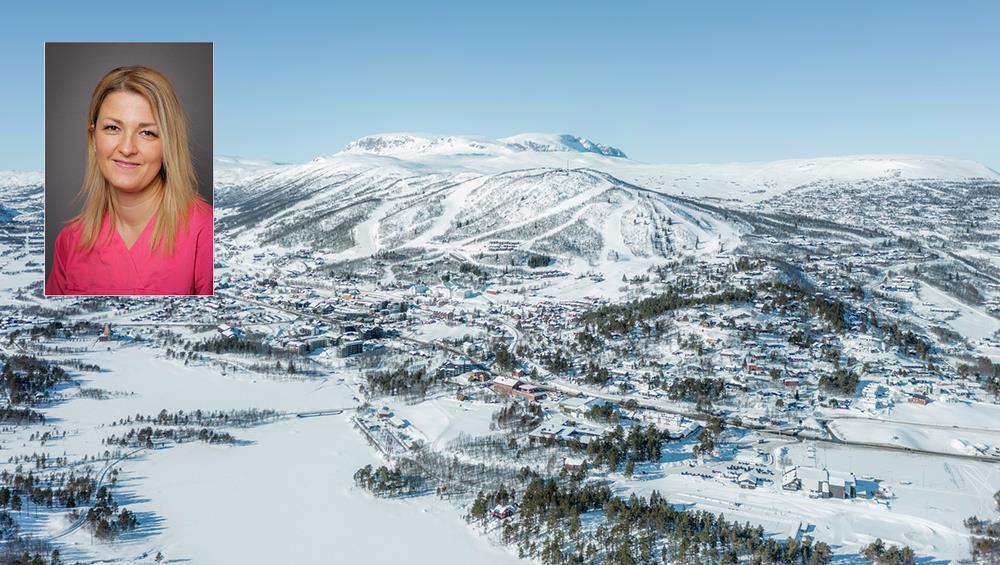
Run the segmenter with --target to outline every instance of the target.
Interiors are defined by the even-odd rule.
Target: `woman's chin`
[[[130,182],[115,183],[114,181],[111,181],[111,185],[116,191],[124,193],[138,193],[143,191],[147,188],[152,186],[152,182],[148,183]]]

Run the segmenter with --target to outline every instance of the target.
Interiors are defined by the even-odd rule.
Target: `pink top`
[[[160,251],[153,252],[150,247],[155,218],[155,214],[131,248],[127,247],[106,212],[100,233],[91,252],[79,249],[82,226],[75,224],[63,228],[56,238],[52,269],[45,287],[45,295],[213,295],[213,211],[211,206],[200,199],[189,210],[187,229],[180,227],[175,239],[173,256],[166,256]]]

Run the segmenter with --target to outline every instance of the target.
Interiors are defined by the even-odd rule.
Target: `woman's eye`
[[[115,125],[110,124],[103,127],[103,130],[108,131],[117,131],[118,129],[119,128]]]
[[[143,130],[140,134],[146,137],[153,138],[159,137],[158,136],[155,132],[148,130]]]

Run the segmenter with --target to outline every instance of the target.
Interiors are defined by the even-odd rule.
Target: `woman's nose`
[[[127,156],[133,155],[136,151],[136,145],[131,135],[124,135],[121,137],[121,141],[118,147],[119,152]]]

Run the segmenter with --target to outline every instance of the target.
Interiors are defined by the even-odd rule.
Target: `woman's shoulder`
[[[77,219],[72,220],[59,231],[56,238],[56,245],[75,245],[80,239],[83,227],[82,222]]]
[[[188,220],[191,225],[196,228],[213,225],[214,211],[212,205],[200,198],[196,198],[189,207],[188,216]]]

